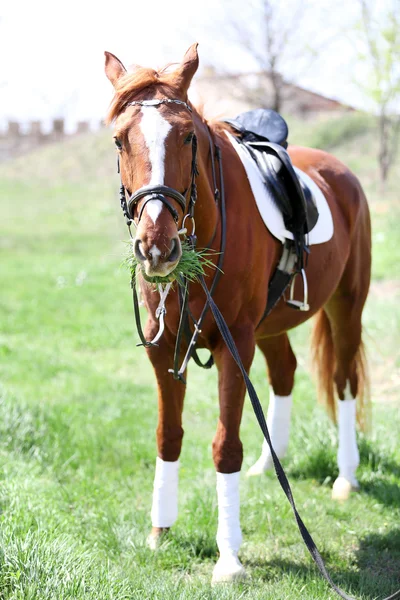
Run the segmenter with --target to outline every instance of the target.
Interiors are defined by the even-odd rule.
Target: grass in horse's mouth
[[[135,256],[132,243],[128,242],[128,253],[125,262],[130,271],[132,280],[134,280],[139,271],[145,280],[151,284],[165,284],[170,283],[176,280],[178,284],[183,285],[185,277],[187,281],[195,281],[200,275],[204,275],[206,266],[213,269],[217,268],[209,257],[212,253],[209,249],[193,250],[187,241],[182,243],[182,255],[177,265],[173,271],[166,276],[159,276],[149,277],[145,272],[142,266],[138,261]]]

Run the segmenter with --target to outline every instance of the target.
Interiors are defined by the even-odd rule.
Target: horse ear
[[[109,52],[105,51],[105,58],[106,56],[105,65],[105,72],[107,76],[110,81],[114,86],[119,78],[127,72],[124,66],[121,62],[116,56]]]
[[[179,73],[180,85],[186,93],[190,85],[192,79],[198,68],[199,62],[198,54],[197,50],[198,44],[197,42],[191,45],[185,54],[181,64],[178,70]]]

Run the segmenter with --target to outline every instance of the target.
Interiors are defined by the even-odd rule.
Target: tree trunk
[[[270,73],[270,75],[273,91],[272,109],[279,113],[282,107],[282,78],[280,74],[272,70]]]
[[[390,121],[385,113],[386,112],[381,112],[379,119],[379,152],[378,157],[380,176],[380,180],[383,187],[385,186],[388,176],[390,165]]]

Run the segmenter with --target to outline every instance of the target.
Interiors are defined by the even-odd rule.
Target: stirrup
[[[306,275],[304,268],[294,274],[290,288],[290,298],[285,302],[292,308],[302,311],[309,311],[310,307],[308,303],[308,288]],[[294,299],[294,293],[295,281],[296,277],[299,273],[301,274],[303,285],[304,298],[303,301],[297,300]]]

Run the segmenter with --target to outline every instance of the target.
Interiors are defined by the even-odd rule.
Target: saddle
[[[240,114],[236,119],[224,119],[238,134],[236,140],[243,145],[256,164],[263,177],[263,181],[282,214],[286,229],[293,234],[293,241],[286,241],[281,260],[270,282],[267,308],[263,318],[269,313],[281,297],[289,283],[292,282],[290,297],[288,303],[291,307],[302,310],[308,310],[307,295],[307,282],[304,268],[309,250],[307,242],[307,235],[318,221],[318,210],[312,192],[303,181],[298,178],[286,149],[288,145],[288,126],[282,116],[270,109],[257,109]],[[294,300],[294,279],[297,274],[302,274],[304,297],[303,302]]]
[[[311,192],[304,182],[297,177],[286,149],[288,145],[288,125],[281,115],[270,109],[256,109],[241,114],[233,120],[229,119],[224,120],[240,135],[237,139],[244,145],[256,163],[263,176],[264,183],[269,189],[282,213],[286,228],[294,234],[295,238],[311,231],[318,219],[318,212],[315,201]]]

